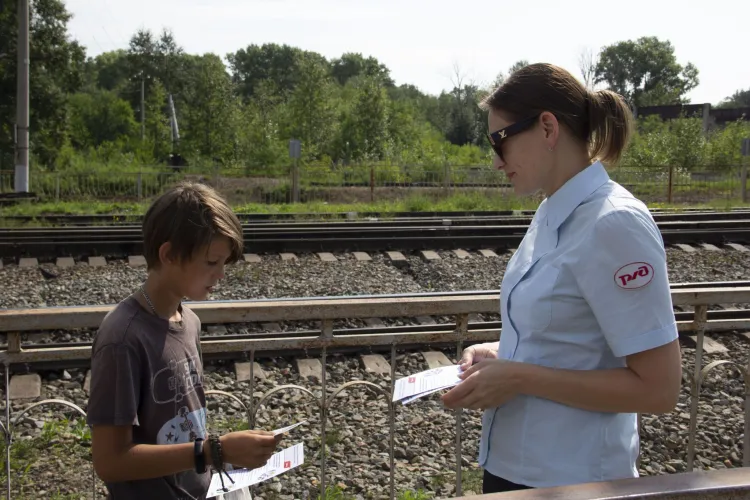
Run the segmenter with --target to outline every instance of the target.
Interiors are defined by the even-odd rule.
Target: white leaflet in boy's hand
[[[273,431],[273,435],[275,436],[280,434],[284,434],[297,427],[305,423],[307,423],[306,419],[305,421],[300,422],[283,428],[278,429]]]
[[[221,494],[231,492],[247,486],[251,486],[284,473],[304,463],[304,451],[302,442],[275,454],[269,459],[265,466],[251,470],[245,469],[237,469],[226,472],[234,482],[227,478],[226,474],[222,473],[225,488],[222,488],[222,482],[217,473],[213,473],[206,498],[211,498]]]

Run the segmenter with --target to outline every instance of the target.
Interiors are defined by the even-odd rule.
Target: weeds
[[[73,420],[64,419],[45,423],[37,436],[14,439],[12,444],[10,458],[11,484],[13,491],[13,498],[24,499],[40,498],[39,491],[45,487],[34,483],[40,477],[52,473],[53,477],[58,478],[59,468],[63,461],[67,462],[74,461],[78,464],[85,463],[88,470],[78,477],[91,478],[90,459],[91,435],[84,418],[77,418]],[[76,500],[83,497],[79,494],[65,493],[60,485],[53,491],[47,491],[45,498],[57,500]],[[3,484],[7,481],[6,470],[6,443],[3,443],[0,458],[0,475]],[[70,477],[65,482],[55,478],[55,483],[71,482],[70,490],[90,489],[76,482],[76,478]]]

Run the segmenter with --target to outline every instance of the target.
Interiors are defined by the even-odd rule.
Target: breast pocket
[[[552,319],[552,310],[555,299],[555,290],[560,272],[560,268],[550,265],[535,266],[535,265],[518,285],[511,291],[509,313],[520,337],[527,333],[542,331],[549,327]]]

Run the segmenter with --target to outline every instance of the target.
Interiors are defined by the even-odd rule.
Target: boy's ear
[[[174,257],[172,254],[171,242],[164,242],[159,248],[159,260],[162,265],[174,264]]]

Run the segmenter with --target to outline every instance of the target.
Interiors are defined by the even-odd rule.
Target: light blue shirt
[[[540,205],[520,246],[509,262],[501,286],[502,329],[497,357],[560,369],[597,370],[626,367],[625,356],[667,344],[678,337],[669,286],[665,251],[659,230],[646,206],[620,185],[611,180],[602,164],[597,162],[580,172]],[[544,487],[637,477],[636,460],[640,449],[636,414],[594,412],[523,394],[500,406],[484,411],[479,464],[489,472],[512,482],[535,487]]]

